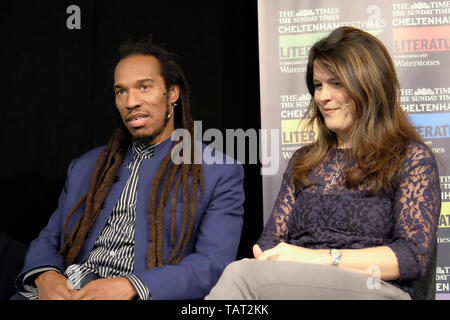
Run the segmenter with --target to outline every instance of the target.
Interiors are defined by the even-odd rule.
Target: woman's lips
[[[323,109],[323,113],[328,114],[326,115],[331,114],[340,109],[341,108],[329,108],[327,109]]]

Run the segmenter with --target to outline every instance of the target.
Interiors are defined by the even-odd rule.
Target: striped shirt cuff
[[[39,293],[37,288],[34,283],[34,279],[39,275],[44,272],[52,270],[57,272],[60,273],[62,272],[58,269],[53,267],[43,267],[41,268],[37,268],[30,271],[24,275],[22,280],[20,282],[20,287],[18,292],[23,296],[29,300],[36,300],[38,299],[38,295]]]
[[[134,287],[140,300],[151,300],[151,296],[148,289],[138,277],[133,274],[129,274],[124,276],[125,277],[129,280]]]
[[[38,275],[47,271],[55,271],[61,274],[61,271],[58,269],[54,267],[40,267],[42,268],[37,268],[32,270],[28,272],[24,275],[22,280],[21,283],[24,287],[26,285],[33,286],[34,286],[34,280]]]

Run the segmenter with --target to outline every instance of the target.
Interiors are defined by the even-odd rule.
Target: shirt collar
[[[150,158],[154,156],[154,152],[155,146],[158,144],[149,145],[141,143],[137,141],[134,141],[132,144],[132,148],[134,156],[137,156],[143,158]]]

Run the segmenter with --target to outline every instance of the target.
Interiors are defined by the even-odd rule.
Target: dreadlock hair
[[[149,233],[147,257],[147,268],[151,268],[165,264],[177,264],[181,259],[191,237],[194,225],[198,187],[200,187],[200,198],[203,194],[204,185],[202,165],[194,163],[194,143],[191,143],[191,163],[174,164],[171,160],[171,150],[165,155],[152,181],[149,192],[148,211]],[[81,249],[87,234],[95,222],[99,214],[103,203],[109,191],[123,160],[125,152],[131,142],[131,135],[122,122],[121,123],[98,158],[92,174],[88,191],[75,205],[66,217],[64,224],[64,244],[59,253],[64,255],[64,261],[67,266],[73,263]],[[165,83],[166,91],[174,85],[178,85],[180,89],[180,95],[177,101],[177,107],[174,112],[175,127],[187,129],[193,138],[194,124],[190,113],[189,90],[185,75],[175,60],[175,56],[162,47],[153,43],[151,36],[136,42],[128,41],[119,48],[119,54],[115,66],[122,60],[133,55],[145,55],[152,56],[158,60],[161,74]],[[163,213],[167,203],[171,208],[170,243],[171,251],[167,260],[163,262],[163,242],[164,236]],[[182,194],[182,218],[180,234],[175,244],[176,217],[176,206],[180,187]],[[86,206],[69,235],[68,230],[69,220],[82,204]],[[189,177],[191,177],[191,191],[189,195]],[[172,195],[169,202],[170,190],[173,190]]]

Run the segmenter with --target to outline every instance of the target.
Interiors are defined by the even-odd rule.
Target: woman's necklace
[[[332,180],[330,184],[332,187],[335,182],[337,178],[338,179],[341,174],[341,172],[343,168],[345,163],[343,161],[340,163],[339,164],[337,155],[338,151],[336,149],[335,157],[336,169],[334,173],[333,172]]]

